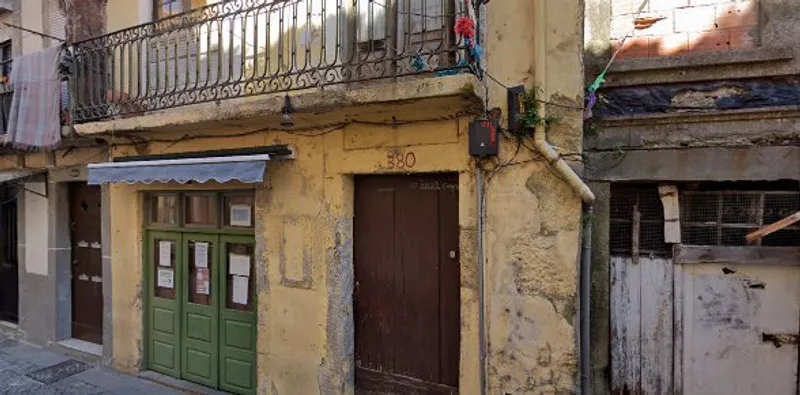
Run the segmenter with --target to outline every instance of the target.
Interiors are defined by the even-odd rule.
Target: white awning
[[[98,185],[108,183],[142,183],[149,184],[155,182],[165,183],[170,182],[186,183],[191,181],[204,183],[212,180],[221,183],[233,181],[238,181],[244,183],[259,183],[264,181],[266,162],[271,157],[265,153],[260,155],[231,156],[159,160],[148,160],[125,162],[116,162],[88,165],[88,185]]]

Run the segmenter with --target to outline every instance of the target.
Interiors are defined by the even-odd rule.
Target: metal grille
[[[800,192],[784,191],[686,191],[681,194],[681,217],[682,243],[689,245],[737,246],[746,245],[745,235],[765,225],[775,222],[800,210]],[[800,246],[800,226],[792,226],[761,239],[758,243],[767,246]]]
[[[664,242],[664,213],[657,186],[652,184],[645,185],[618,185],[612,186],[611,193],[610,216],[610,252],[615,255],[631,255],[636,251],[641,255],[665,256],[671,253],[670,245]]]

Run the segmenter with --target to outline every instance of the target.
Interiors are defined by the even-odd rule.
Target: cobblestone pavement
[[[150,381],[121,374],[108,369],[89,365],[87,370],[62,378],[53,375],[50,380],[38,381],[28,375],[46,368],[63,363],[71,358],[47,351],[6,338],[0,335],[0,394],[33,394],[40,395],[73,394],[78,395],[139,394],[156,395],[180,393]],[[42,379],[42,374],[32,376]],[[45,384],[53,379],[53,383]]]

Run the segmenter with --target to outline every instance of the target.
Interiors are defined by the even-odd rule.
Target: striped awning
[[[258,183],[263,182],[265,175],[266,163],[271,157],[265,153],[259,155],[233,156],[156,160],[147,160],[124,162],[116,162],[88,165],[88,185],[98,185],[110,183],[125,183],[129,184],[140,183],[149,184],[155,182],[162,183],[175,182],[182,183],[193,182],[204,183],[210,181],[221,183],[236,181],[244,183]]]

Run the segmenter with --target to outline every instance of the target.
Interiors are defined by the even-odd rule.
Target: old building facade
[[[64,140],[81,142],[43,153],[7,152],[4,171],[37,170],[38,184],[24,186],[25,239],[18,244],[25,275],[38,266],[37,281],[20,279],[19,306],[31,303],[40,327],[19,322],[19,337],[68,352],[90,355],[124,372],[159,379],[169,377],[237,393],[335,394],[383,389],[393,394],[424,390],[454,393],[570,393],[578,390],[579,346],[578,293],[583,203],[593,196],[579,178],[582,143],[583,63],[581,38],[583,13],[580,2],[556,3],[543,0],[522,3],[462,1],[194,1],[72,1],[66,15],[85,21],[67,28],[70,92]],[[499,157],[480,159],[470,156],[470,126],[492,109],[501,109],[500,125],[509,130],[509,86],[541,90],[538,104],[554,121],[511,139],[501,133]],[[85,343],[73,341],[77,305],[96,308]],[[30,249],[29,223],[43,226],[47,249]],[[73,302],[85,284],[95,287],[86,303]]]
[[[0,325],[4,333],[38,345],[66,352],[75,351],[94,361],[103,361],[103,325],[110,323],[103,302],[103,294],[110,283],[103,282],[100,189],[86,185],[86,163],[106,157],[106,149],[95,142],[71,135],[68,128],[64,128],[62,143],[56,149],[45,152],[15,150],[7,139],[2,152],[2,237],[1,304]],[[68,38],[66,30],[67,12],[62,1],[7,1],[0,4],[3,85],[2,90],[2,124],[4,132],[9,130],[12,99],[15,93],[11,72],[17,66],[13,60],[59,46]],[[66,99],[59,108],[57,97],[52,120],[56,126],[70,123]],[[65,99],[68,84],[65,80],[55,82],[56,97],[59,83]],[[97,23],[105,23],[100,16]]]
[[[798,277],[800,230],[794,225],[748,244],[744,235],[800,211],[800,151],[797,124],[797,27],[798,3],[781,1],[612,1],[586,1],[586,55],[587,85],[591,84],[617,52],[586,128],[587,177],[598,196],[594,217],[592,312],[592,382],[596,393],[673,393],[696,394],[795,393],[797,389]]]

